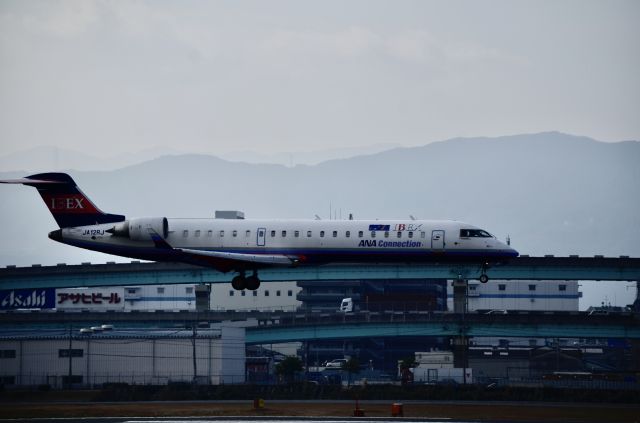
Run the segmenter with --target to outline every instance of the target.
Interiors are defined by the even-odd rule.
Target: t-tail
[[[126,216],[104,213],[79,189],[74,181],[67,173],[43,173],[12,180],[0,180],[0,183],[22,184],[35,187],[38,191],[60,228],[92,225],[119,222],[124,221]]]

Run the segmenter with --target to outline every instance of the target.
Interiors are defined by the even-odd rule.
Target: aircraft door
[[[444,239],[445,237],[445,231],[443,230],[434,230],[432,231],[432,235],[431,248],[434,250],[443,250],[445,245]]]
[[[266,234],[266,228],[258,228],[257,231],[257,246],[265,246]]]

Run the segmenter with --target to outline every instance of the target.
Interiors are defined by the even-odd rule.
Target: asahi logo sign
[[[0,309],[6,310],[13,309],[50,308],[55,308],[55,289],[20,289],[18,290],[10,290],[0,291]]]

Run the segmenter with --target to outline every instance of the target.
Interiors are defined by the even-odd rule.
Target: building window
[[[499,291],[505,291],[506,289],[506,284],[499,284],[498,287]]]
[[[528,342],[529,342],[529,346],[532,347],[536,347],[537,345],[537,340],[535,339],[529,339]]]
[[[288,290],[287,295],[290,297],[292,297],[293,292],[291,291],[293,290]]]
[[[200,237],[201,232],[200,230],[196,230],[195,233],[195,237]]]
[[[186,294],[192,294],[193,292],[193,287],[187,287],[185,288]]]
[[[297,230],[295,231],[294,232],[294,237],[298,238],[300,234],[301,233]]]
[[[358,233],[358,237],[361,238],[363,237],[363,231],[359,231]]]
[[[276,291],[276,296],[281,296],[281,291],[279,290]]]
[[[276,233],[275,229],[274,231],[273,229],[270,234],[272,236],[270,237],[275,237]]]
[[[0,359],[9,359],[16,358],[16,350],[14,349],[9,349],[7,350],[0,350]]]
[[[350,237],[350,231],[346,231],[345,235],[347,239],[348,238]]]
[[[311,237],[312,235],[312,231],[307,231],[307,237]]]
[[[0,376],[0,385],[15,385],[15,376]]]
[[[59,349],[59,358],[69,358],[69,353],[71,350],[71,357],[83,357],[83,349],[70,349],[72,350],[66,349]]]
[[[337,237],[337,231],[333,231],[332,235],[334,238]]]
[[[468,286],[469,290],[470,291],[476,291],[477,286],[475,285],[470,285]]]
[[[534,284],[529,284],[528,287],[529,291],[535,291],[536,289],[536,285]]]
[[[562,284],[560,285],[559,286],[559,291],[566,291],[567,287],[567,285],[566,284]]]
[[[183,237],[186,237],[184,238],[188,237],[188,230],[184,230],[183,233]]]
[[[232,237],[237,237],[237,230],[233,230],[232,233]]]
[[[229,292],[229,296],[233,296],[235,295],[235,291],[234,290],[230,290]]]
[[[282,233],[282,237],[286,237],[287,232],[285,231],[287,230],[283,230]]]
[[[401,238],[402,237],[402,233],[403,232],[399,231],[397,233],[397,238]]]
[[[157,287],[157,294],[164,294],[165,290],[165,288],[163,287]]]
[[[324,231],[320,231],[320,237],[324,237],[325,232]]]
[[[219,235],[220,237],[224,237],[224,230],[220,230]]]
[[[269,296],[270,295],[269,290],[265,290],[264,292],[264,296]]]

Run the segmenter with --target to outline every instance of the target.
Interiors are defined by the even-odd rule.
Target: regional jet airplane
[[[63,173],[42,173],[15,180],[0,180],[0,183],[23,184],[37,189],[60,228],[49,233],[50,239],[69,245],[115,255],[145,260],[181,262],[214,268],[219,271],[237,273],[232,282],[233,289],[256,290],[259,286],[258,270],[266,267],[316,265],[331,263],[415,263],[426,262],[477,263],[482,266],[481,282],[487,282],[486,266],[518,256],[518,252],[498,240],[488,232],[472,225],[455,221],[415,220],[328,220],[181,219],[161,217],[126,218],[121,215],[104,213],[85,196],[70,176]]]

